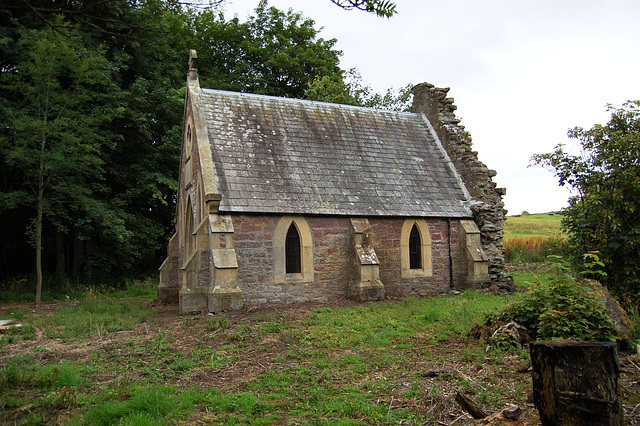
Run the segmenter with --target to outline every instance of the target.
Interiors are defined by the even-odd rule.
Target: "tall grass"
[[[507,263],[511,264],[530,263],[544,263],[549,255],[558,255],[563,256],[567,254],[567,243],[565,239],[560,237],[521,237],[505,239],[506,259]]]
[[[109,294],[109,296],[118,298],[123,297],[140,297],[152,299],[156,297],[158,283],[156,278],[136,279],[125,279],[108,283],[99,283],[77,281],[64,277],[57,277],[53,276],[46,279],[43,288],[42,301],[63,300],[83,300],[97,296]],[[19,303],[30,302],[35,299],[35,276],[29,275],[6,278],[0,282],[0,301],[7,303]]]
[[[104,337],[107,333],[131,329],[155,315],[142,301],[135,299],[112,299],[106,298],[94,298],[76,306],[72,306],[59,309],[49,316],[33,316],[32,324],[44,330],[46,338],[58,338],[69,341],[94,337]]]
[[[561,229],[562,216],[557,213],[529,214],[524,213],[519,216],[511,216],[507,217],[504,233],[504,241],[506,252],[506,260],[508,264],[544,263],[549,255],[566,255],[568,250],[564,235]]]

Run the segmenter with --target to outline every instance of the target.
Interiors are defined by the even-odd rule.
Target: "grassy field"
[[[517,216],[508,216],[504,231],[506,240],[517,238],[534,238],[538,237],[545,238],[562,236],[560,228],[562,218],[560,213],[553,213],[530,214],[525,214]]]
[[[0,424],[143,425],[187,424],[204,425],[326,424],[347,425],[376,424],[474,424],[472,419],[454,401],[455,392],[463,392],[490,412],[499,411],[513,403],[524,409],[520,425],[538,425],[538,414],[530,402],[531,388],[528,353],[522,350],[504,350],[488,347],[486,341],[469,337],[473,326],[484,322],[487,314],[515,300],[518,296],[496,296],[485,292],[467,291],[458,296],[446,295],[360,304],[344,300],[333,303],[269,306],[221,315],[177,316],[177,306],[158,306],[150,297],[90,293],[85,300],[44,303],[37,311],[32,304],[0,304],[0,318],[16,318],[25,326],[0,334]],[[638,401],[640,369],[622,368],[621,383],[630,390],[623,395],[630,412]],[[545,279],[538,274],[528,273],[515,279]]]
[[[504,240],[507,263],[519,265],[545,262],[548,255],[563,255],[565,237],[561,230],[561,222],[562,218],[559,213],[543,213],[541,214],[525,214],[518,216],[508,216],[504,231],[505,235]]]
[[[0,318],[17,318],[26,326],[0,337],[0,424],[85,424],[89,425],[238,424],[428,424],[443,423],[471,424],[471,420],[454,401],[455,390],[461,390],[491,411],[499,411],[512,402],[526,409],[523,417],[535,424],[538,415],[527,401],[531,386],[526,351],[486,351],[486,342],[466,337],[473,326],[484,321],[485,314],[510,302],[511,298],[470,291],[461,295],[418,298],[361,304],[346,301],[330,304],[272,306],[224,315],[177,316],[177,307],[156,306],[151,300],[139,297],[114,298],[110,295],[96,295],[85,301],[50,302],[36,311],[32,305],[0,305]]]

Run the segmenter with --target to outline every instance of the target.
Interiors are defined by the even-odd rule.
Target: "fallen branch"
[[[458,391],[456,391],[455,400],[459,405],[475,419],[482,419],[490,415],[485,410],[472,400]]]

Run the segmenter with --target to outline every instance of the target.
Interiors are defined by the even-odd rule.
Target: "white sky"
[[[450,87],[449,96],[454,97],[462,123],[470,133],[481,161],[499,173],[494,179],[498,186],[508,188],[504,199],[510,214],[546,212],[558,210],[566,205],[569,191],[559,187],[553,174],[539,167],[528,167],[532,154],[550,152],[557,143],[576,144],[565,136],[569,128],[607,122],[611,114],[605,110],[608,103],[619,106],[627,99],[640,99],[640,0],[395,0],[398,13],[389,20],[359,11],[344,11],[327,0],[270,0],[269,5],[284,10],[291,8],[314,20],[322,38],[339,40],[334,48],[342,51],[341,64],[342,69],[358,68],[365,82],[378,92],[426,81],[440,87]],[[258,4],[258,0],[227,0],[224,7],[229,18],[236,14],[243,21]]]

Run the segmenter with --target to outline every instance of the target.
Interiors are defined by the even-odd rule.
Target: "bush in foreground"
[[[593,341],[611,341],[619,337],[619,331],[610,316],[604,302],[589,286],[587,281],[578,279],[570,273],[569,268],[560,257],[552,256],[553,261],[551,268],[553,275],[551,279],[534,283],[519,301],[513,303],[504,308],[498,315],[499,319],[506,321],[515,321],[526,327],[533,338],[541,340],[577,337],[582,340]]]

